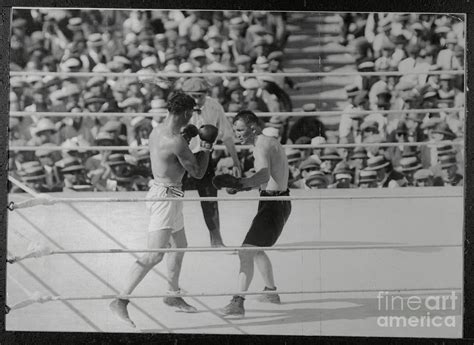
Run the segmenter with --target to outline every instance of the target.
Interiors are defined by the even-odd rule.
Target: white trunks
[[[150,214],[150,218],[148,230],[150,232],[160,230],[172,230],[173,233],[180,231],[184,228],[183,209],[183,201],[180,200],[184,195],[181,184],[168,184],[154,181],[146,197],[148,199],[164,198],[168,197],[178,199],[175,201],[146,201],[146,207]]]

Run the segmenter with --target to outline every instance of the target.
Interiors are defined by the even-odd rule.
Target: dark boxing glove
[[[201,140],[201,147],[207,150],[211,149],[216,139],[218,134],[218,128],[212,125],[207,124],[202,126],[199,129],[199,133],[198,133]]]
[[[235,190],[235,193],[236,192],[243,189],[242,183],[241,183],[240,179],[233,176],[234,175],[226,174],[221,174],[223,175],[218,175],[213,178],[212,182],[215,188],[217,189],[226,188],[230,195],[231,194],[236,194],[234,193],[229,192],[229,190]]]
[[[191,124],[188,124],[188,125],[182,128],[180,133],[187,142],[190,143],[191,139],[199,134],[197,127]]]

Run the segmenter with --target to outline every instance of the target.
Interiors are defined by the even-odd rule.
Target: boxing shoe
[[[281,301],[279,295],[276,293],[272,293],[270,294],[266,294],[260,295],[257,297],[257,301],[264,303],[268,303],[281,304]],[[264,291],[276,291],[276,287],[273,289],[266,287],[265,286]]]
[[[168,296],[163,299],[163,302],[167,305],[171,307],[177,308],[177,312],[178,311],[189,313],[196,313],[197,309],[193,306],[189,305],[182,297],[172,296]],[[175,293],[177,292],[173,292],[171,293]]]
[[[128,313],[127,306],[129,302],[129,300],[123,299],[115,299],[110,303],[109,307],[110,309],[117,318],[131,327],[135,328],[136,326],[132,320],[130,318]]]
[[[242,317],[245,315],[244,302],[245,298],[241,296],[235,295],[232,299],[230,303],[221,310],[222,314],[225,316],[233,316]]]

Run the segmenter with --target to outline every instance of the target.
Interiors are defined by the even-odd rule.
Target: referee
[[[206,95],[210,87],[205,80],[201,78],[189,78],[182,84],[182,91],[191,96],[196,101],[196,109],[189,123],[194,125],[199,129],[202,125],[209,124],[218,128],[219,133],[217,139],[222,141],[233,160],[234,164],[232,171],[235,177],[241,177],[241,168],[234,142],[234,135],[231,123],[226,117],[223,107],[214,99]],[[185,190],[196,189],[200,197],[217,197],[217,189],[213,186],[212,180],[215,175],[215,162],[210,158],[207,171],[202,180],[197,180],[186,174],[183,180],[183,186]],[[210,234],[210,242],[212,247],[220,247],[224,246],[221,235],[219,218],[218,203],[214,201],[210,202],[201,202],[204,218]],[[193,137],[190,143],[190,149],[194,152],[199,151],[199,137]]]

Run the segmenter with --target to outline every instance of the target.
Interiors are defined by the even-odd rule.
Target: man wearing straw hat
[[[151,134],[149,140],[150,155],[154,182],[147,195],[147,208],[150,213],[150,220],[148,230],[148,249],[166,248],[169,244],[175,248],[187,248],[187,242],[184,230],[183,209],[183,202],[179,199],[184,196],[181,182],[185,172],[198,179],[202,178],[207,170],[210,153],[218,132],[217,128],[211,125],[202,125],[198,132],[201,139],[201,150],[194,156],[181,132],[192,116],[195,103],[190,96],[180,93],[171,98],[168,104],[169,113],[162,126],[155,128]],[[145,254],[134,263],[126,278],[126,284],[120,295],[125,296],[131,294],[136,287],[153,267],[162,261],[164,252],[150,252]],[[174,252],[168,254],[168,289],[174,293],[179,293],[179,278],[184,252]],[[123,298],[116,298],[110,304],[111,311],[122,321],[134,328],[135,326],[128,313],[127,306],[130,300]],[[170,296],[164,299],[164,303],[185,312],[195,312],[196,308],[186,303],[181,297]],[[176,198],[176,201],[152,201],[158,198]]]
[[[225,174],[214,177],[213,182],[216,188],[227,187],[233,193],[237,191],[259,188],[261,197],[277,197],[289,195],[288,184],[289,170],[287,156],[283,148],[276,138],[262,135],[258,118],[252,111],[244,110],[238,113],[234,119],[234,132],[242,144],[250,144],[254,146],[253,155],[255,160],[254,165],[256,173],[249,177],[239,179],[229,174]],[[272,246],[276,243],[291,212],[291,204],[289,200],[276,200],[274,201],[260,201],[257,213],[243,242],[243,247],[267,247]],[[263,278],[265,285],[264,291],[276,291],[272,266],[270,260],[263,250],[244,250],[239,252],[240,265],[239,282],[240,291],[247,291],[253,278],[254,267],[255,263]],[[241,295],[236,295],[222,311],[224,315],[241,316],[245,315],[244,302],[245,298]],[[260,301],[280,304],[280,299],[276,292],[260,296]]]
[[[393,188],[402,187],[406,185],[407,181],[405,177],[401,173],[394,170],[390,161],[388,161],[383,155],[379,155],[371,158],[367,160],[367,166],[365,170],[370,171],[377,171],[377,180],[379,188],[386,188],[384,187]]]

